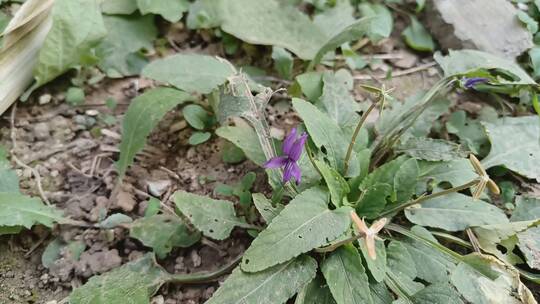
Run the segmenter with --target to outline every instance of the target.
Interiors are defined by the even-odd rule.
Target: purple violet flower
[[[302,153],[302,151],[308,136],[305,132],[297,139],[297,131],[294,127],[285,139],[282,146],[283,156],[273,157],[264,164],[263,167],[269,169],[284,168],[283,181],[284,183],[289,182],[293,176],[297,185],[301,183],[301,170],[297,163]]]
[[[466,89],[470,89],[474,88],[474,86],[480,83],[487,83],[489,80],[486,78],[480,77],[476,77],[468,78],[464,77],[461,81],[463,85]]]

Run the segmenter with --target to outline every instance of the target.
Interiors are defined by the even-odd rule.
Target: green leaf
[[[133,13],[137,10],[137,4],[135,1],[131,0],[106,0],[101,4],[102,12],[105,14],[115,15],[116,14],[129,15]]]
[[[337,304],[373,303],[370,292],[368,278],[362,265],[361,258],[356,248],[351,245],[346,245],[339,248],[323,261],[321,266],[321,270],[335,299]]]
[[[216,0],[196,0],[190,5],[188,14],[186,22],[189,29],[207,29],[218,26],[220,25],[221,21],[219,14],[219,5],[216,5]]]
[[[161,206],[161,201],[153,197],[150,197],[148,200],[148,204],[145,210],[144,217],[150,217],[155,215],[159,213]]]
[[[104,21],[109,34],[96,48],[97,56],[101,58],[99,66],[109,77],[117,77],[130,76],[139,74],[148,61],[144,56],[138,53],[142,49],[149,50],[153,50],[153,41],[157,36],[157,29],[154,24],[154,16],[147,16],[141,17],[137,15],[129,16],[105,16]]]
[[[350,24],[354,23],[355,19],[353,15],[354,13],[354,9],[350,2],[351,1],[343,1],[339,0],[333,7],[328,8],[317,14],[313,18],[313,22],[316,27],[323,31],[326,36],[331,36],[337,34]]]
[[[257,209],[267,224],[271,223],[274,218],[279,215],[284,208],[284,206],[278,203],[274,208],[271,201],[264,196],[263,194],[259,193],[255,193],[252,195],[254,204]]]
[[[372,31],[368,32],[368,36],[371,41],[378,41],[384,38],[389,37],[393,29],[394,24],[392,14],[388,8],[385,5],[377,3],[361,3],[358,7],[362,16],[367,17],[378,16],[378,18],[373,21],[373,27],[378,29],[376,31]]]
[[[489,155],[481,161],[485,168],[490,168],[498,165],[502,165],[511,170],[526,177],[540,181],[540,166],[536,165],[540,163],[540,123],[537,116],[524,116],[526,117],[508,118],[504,118],[495,123],[484,123],[489,138],[491,142],[491,149]]]
[[[307,98],[310,101],[314,102],[319,99],[322,94],[323,87],[322,76],[323,74],[319,72],[307,72],[296,76],[296,80],[298,83],[303,93]]]
[[[207,141],[211,138],[211,133],[209,132],[194,132],[192,134],[188,140],[188,143],[193,146],[201,144]]]
[[[0,192],[9,193],[20,193],[19,184],[19,178],[15,170],[13,170],[9,161],[7,158],[7,151],[4,147],[0,146]]]
[[[147,247],[151,247],[159,258],[165,258],[168,253],[175,247],[189,247],[199,241],[201,234],[198,232],[191,231],[187,225],[178,217],[167,215],[154,215],[152,216],[138,219],[130,225],[130,236],[139,240]]]
[[[262,149],[258,138],[256,133],[251,126],[247,125],[242,126],[227,126],[221,127],[216,130],[216,134],[232,143],[242,150],[248,158],[256,164],[261,165],[266,162],[266,157]]]
[[[349,213],[351,209],[347,207],[342,207],[335,210],[328,209],[328,194],[318,188],[311,188],[296,196],[269,225],[266,230],[261,232],[245,253],[241,266],[244,271],[256,272],[289,260],[301,254],[331,242],[346,231],[350,225]]]
[[[469,227],[493,224],[505,223],[509,222],[503,211],[496,207],[480,200],[475,200],[471,197],[457,193],[453,193],[442,197],[431,199],[406,209],[405,214],[408,220],[419,225],[444,229],[448,231],[460,231]]]
[[[191,96],[184,92],[168,88],[157,88],[146,92],[133,100],[130,105],[124,117],[123,124],[123,132],[122,141],[120,145],[120,156],[117,165],[119,175],[122,177],[125,173],[127,169],[132,163],[135,156],[144,146],[146,138],[164,115],[176,106],[191,99]]]
[[[418,162],[420,170],[419,171],[419,180],[426,182],[429,180],[433,181],[436,186],[443,182],[449,182],[453,187],[462,185],[478,177],[469,161],[466,159],[457,160],[444,162],[432,162],[422,161]]]
[[[106,219],[97,224],[101,228],[107,229],[111,229],[123,224],[128,224],[132,222],[132,218],[124,214],[120,213],[114,213],[106,218]]]
[[[404,243],[397,241],[391,241],[386,251],[387,259],[387,266],[394,274],[399,275],[403,275],[411,279],[415,279],[417,275],[417,271],[412,257],[410,253]]]
[[[386,199],[391,195],[393,191],[393,187],[391,185],[383,183],[376,183],[369,186],[363,191],[357,204],[356,205],[356,211],[360,217],[365,217],[371,219],[377,218],[384,209],[386,205]]]
[[[38,87],[54,79],[68,70],[82,64],[90,63],[92,58],[91,49],[95,47],[107,33],[101,14],[101,9],[97,0],[56,0],[52,10],[52,27],[47,36],[39,54],[38,62],[35,68],[34,73],[36,81],[34,87]]]
[[[178,54],[154,61],[145,67],[142,72],[143,76],[165,83],[171,84],[177,88],[189,92],[193,92],[207,94],[211,92],[220,85],[224,84],[228,80],[226,79],[234,73],[233,67],[229,63],[222,59],[206,55],[194,54]]]
[[[168,276],[155,262],[152,254],[148,254],[133,262],[131,262],[104,274],[90,278],[86,284],[73,290],[69,298],[69,304],[124,303],[129,299],[129,303],[140,304],[148,304],[150,298],[167,279]]]
[[[409,159],[402,164],[397,171],[394,177],[394,189],[396,193],[397,203],[403,203],[409,200],[415,192],[415,188],[419,174],[419,170],[418,165],[416,159]]]
[[[179,211],[190,220],[191,223],[206,236],[210,237],[217,240],[222,240],[228,237],[235,226],[248,228],[252,228],[243,219],[236,217],[234,207],[232,202],[223,200],[215,200],[207,197],[194,194],[183,191],[177,191],[174,195],[174,201]]]
[[[428,51],[432,52],[435,48],[435,44],[430,34],[418,20],[417,18],[412,15],[409,15],[411,24],[404,30],[402,34],[408,46],[418,51]]]
[[[531,34],[535,34],[538,30],[539,26],[537,21],[535,20],[525,12],[520,10],[517,11],[517,16],[520,21],[526,26],[528,30]]]
[[[323,146],[326,150],[326,154],[331,166],[339,172],[343,172],[347,146],[345,143],[348,141],[343,134],[337,123],[324,114],[313,105],[300,99],[293,98],[293,106],[303,120],[305,124],[311,139],[320,150]],[[351,157],[349,173],[354,176],[353,172],[358,171],[358,162],[353,152],[353,157]]]
[[[320,171],[325,181],[330,193],[332,203],[336,207],[342,206],[343,199],[350,191],[349,185],[346,181],[340,174],[330,167],[323,161],[315,160],[315,164]]]
[[[22,226],[29,229],[36,224],[40,224],[51,228],[55,222],[62,222],[66,219],[62,215],[61,211],[53,207],[44,205],[39,199],[30,197],[16,193],[8,193],[2,192],[0,195],[0,227],[5,226],[11,227],[14,226]]]
[[[324,278],[319,275],[317,275],[311,282],[303,287],[300,291],[296,297],[294,304],[336,304],[334,299]]]
[[[274,59],[274,69],[278,72],[279,76],[285,79],[291,79],[293,70],[293,57],[288,51],[283,48],[277,47],[273,47],[272,56],[273,61]]]
[[[449,133],[457,135],[464,147],[468,149],[475,154],[487,155],[489,142],[481,123],[478,121],[467,118],[465,111],[460,110],[451,114],[446,124],[446,128]]]
[[[257,273],[245,273],[238,267],[227,279],[206,304],[250,304],[271,303],[280,304],[284,303],[314,278],[316,274],[317,264],[315,260],[308,256],[302,256],[287,262],[273,267]]]
[[[242,162],[246,159],[246,155],[244,154],[243,150],[228,141],[224,141],[221,151],[222,155],[222,160],[224,163],[231,164],[237,164]]]
[[[415,304],[431,304],[435,303],[456,304],[464,304],[464,302],[460,299],[460,295],[450,284],[446,283],[436,283],[438,284],[433,284],[426,287],[413,295],[412,299]]]
[[[333,73],[327,72],[323,74],[323,92],[316,104],[319,109],[327,114],[339,127],[343,128],[347,126],[354,126],[358,123],[359,117],[355,112],[360,111],[359,105],[351,95],[349,85],[345,81],[353,80],[349,72],[345,72],[345,77],[341,77],[338,73]]]
[[[195,104],[191,104],[184,107],[182,112],[185,120],[187,121],[190,126],[198,130],[203,130],[207,124],[210,119],[210,117],[204,108],[199,105]]]
[[[71,105],[76,106],[81,105],[85,103],[85,93],[83,89],[76,87],[70,87],[66,93],[66,102],[67,102]]]
[[[405,142],[401,144],[396,148],[396,152],[400,153],[404,153],[414,158],[423,160],[434,161],[447,161],[456,160],[465,157],[466,153],[462,150],[461,146],[452,142],[440,139],[422,138],[411,137]]]
[[[377,258],[375,260],[370,257],[366,246],[364,241],[360,240],[359,242],[359,246],[365,262],[370,273],[373,278],[378,282],[382,282],[386,276],[387,259],[385,246],[384,241],[376,240],[375,245]]]
[[[499,84],[509,84],[532,85],[536,85],[535,81],[517,64],[509,60],[507,60],[485,52],[474,50],[460,50],[456,51],[450,50],[448,56],[443,56],[439,53],[436,53],[434,57],[437,62],[443,70],[446,77],[458,76],[465,75],[472,72],[476,72],[481,69],[486,70],[491,70],[496,69],[505,71],[514,77],[515,79],[510,80],[506,78],[499,77],[497,80]]]
[[[529,266],[534,269],[540,269],[540,227],[533,227],[535,228],[530,228],[523,232],[516,235],[519,241],[518,245],[521,251],[522,251]]]
[[[528,54],[530,58],[530,63],[533,70],[532,73],[532,77],[537,80],[540,76],[540,48],[539,46],[535,46],[529,50]]]
[[[59,259],[61,256],[61,251],[64,247],[65,246],[63,242],[58,238],[56,238],[56,239],[49,243],[43,252],[41,257],[41,261],[43,266],[48,269],[52,266],[54,265],[55,261]]]
[[[525,196],[517,196],[516,201],[516,207],[514,210],[510,219],[513,222],[520,221],[535,220],[540,218],[540,198]]]
[[[137,4],[139,9],[142,14],[147,14],[149,13],[161,15],[165,20],[172,22],[177,22],[181,19],[183,15],[188,9],[190,3],[186,0],[137,0]]]

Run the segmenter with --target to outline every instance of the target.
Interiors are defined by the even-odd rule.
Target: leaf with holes
[[[157,88],[146,92],[133,100],[128,109],[123,120],[123,128],[122,141],[120,145],[120,156],[117,165],[119,175],[122,177],[125,173],[127,169],[132,163],[135,156],[144,146],[146,138],[164,115],[169,111],[179,104],[191,100],[191,96],[184,92],[169,88]]]
[[[284,303],[315,277],[317,268],[317,262],[312,258],[308,256],[302,256],[288,262],[272,267],[260,272],[254,273],[248,273],[244,272],[238,267],[233,272],[209,300],[205,304],[237,304]]]
[[[257,209],[265,221],[268,225],[285,207],[281,204],[277,204],[274,208],[271,201],[266,198],[263,194],[259,193],[255,193],[252,195],[254,204]]]
[[[535,228],[530,228],[525,231],[518,234],[517,235],[519,241],[518,245],[520,249],[523,253],[530,268],[540,269],[540,227],[533,227]]]
[[[159,258],[163,258],[175,247],[188,247],[196,243],[201,237],[200,232],[191,230],[180,218],[168,215],[154,215],[152,216],[138,219],[130,225],[130,236],[139,240],[147,247],[151,247]]]
[[[514,222],[517,221],[523,221],[540,219],[540,198],[529,196],[516,196],[516,207],[513,212],[510,220]]]
[[[322,263],[321,270],[327,282],[331,292],[338,304],[373,303],[370,292],[368,278],[363,267],[361,258],[356,248],[351,245],[346,245],[339,248],[328,256]]]
[[[491,149],[489,155],[481,161],[485,168],[490,168],[495,166],[502,165],[528,178],[540,181],[540,149],[540,124],[537,116],[524,116],[526,117],[508,118],[501,119],[495,123],[484,123],[489,138],[491,142]]]
[[[301,254],[328,243],[332,241],[344,233],[350,227],[349,207],[342,207],[335,210],[328,209],[328,194],[319,188],[311,188],[296,196],[281,212],[278,216],[274,218],[266,230],[261,232],[245,253],[241,266],[244,271],[257,272],[289,260]]]
[[[419,225],[444,229],[448,231],[460,231],[469,227],[493,224],[508,223],[508,219],[502,210],[490,204],[459,193],[453,193],[448,195],[431,199],[406,209],[405,214],[408,220]]]
[[[228,237],[235,226],[247,228],[252,228],[244,219],[236,217],[233,202],[222,200],[215,200],[207,197],[194,194],[183,191],[177,191],[174,195],[174,201],[179,211],[190,220],[192,224],[206,236],[210,237],[217,240],[222,240]]]

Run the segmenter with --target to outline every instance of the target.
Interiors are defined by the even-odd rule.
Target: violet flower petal
[[[290,153],[291,149],[293,146],[296,139],[297,129],[295,128],[294,127],[291,131],[283,141],[282,150],[285,155],[287,155]]]
[[[285,166],[283,176],[283,182],[286,183],[291,179],[293,172],[293,166],[295,163],[290,161],[289,160]]]
[[[298,186],[301,182],[301,170],[299,166],[296,163],[292,162],[290,166],[291,175],[295,178],[296,183]]]
[[[274,157],[269,160],[265,163],[263,165],[264,168],[269,169],[273,169],[282,167],[286,165],[288,161],[288,157],[284,156],[280,156],[278,157]]]
[[[290,159],[294,161],[298,161],[302,153],[303,149],[304,146],[307,139],[307,134],[303,133],[300,138],[295,141],[288,155]]]
[[[470,89],[474,88],[475,85],[481,83],[485,83],[489,81],[487,78],[479,77],[473,77],[471,78],[466,78],[465,77],[463,86],[468,89]]]

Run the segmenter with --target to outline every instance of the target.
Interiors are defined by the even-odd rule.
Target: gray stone
[[[487,52],[512,60],[533,46],[532,36],[525,27],[521,25],[517,17],[517,9],[508,0],[431,0],[428,6],[429,10],[426,15],[427,26],[444,49],[476,49]]]
[[[34,125],[33,132],[36,139],[42,141],[47,140],[50,136],[50,129],[48,124],[43,122],[41,122]]]

